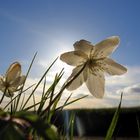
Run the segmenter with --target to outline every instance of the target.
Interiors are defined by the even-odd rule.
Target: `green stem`
[[[59,98],[60,98],[61,95],[66,88],[67,87],[79,76],[86,66],[87,64],[86,62],[84,65],[77,74],[68,81],[65,83],[64,84],[61,89],[60,91],[52,101],[46,108],[43,112],[42,110],[41,116],[42,115],[46,112],[47,112],[51,105]]]
[[[32,60],[26,75],[26,77],[20,92],[19,96],[18,96],[16,105],[15,110],[17,110],[21,97],[25,83],[30,71],[36,57],[37,53],[38,52],[36,52]],[[21,110],[21,107],[20,108]]]
[[[2,97],[0,101],[0,105],[1,104],[5,96],[5,95],[7,88],[8,87],[6,87],[2,96]]]

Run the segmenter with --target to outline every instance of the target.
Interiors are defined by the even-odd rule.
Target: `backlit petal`
[[[104,61],[105,65],[104,64],[105,70],[106,72],[111,75],[121,75],[127,72],[127,69],[123,66],[117,63],[111,59],[110,58],[106,58]]]
[[[95,45],[95,53],[94,53],[96,60],[98,58],[102,58],[106,57],[112,53],[116,48],[119,43],[120,39],[118,38],[120,37],[114,36],[111,37],[106,39],[102,41]]]
[[[86,83],[87,87],[91,94],[97,98],[102,98],[104,94],[104,89],[105,81],[103,73],[100,73],[99,76],[97,72],[96,75],[91,73],[88,73],[88,77]]]
[[[16,87],[17,88],[24,83],[25,79],[25,78],[24,74],[23,76],[21,76],[17,78],[13,81],[10,83],[10,87]]]
[[[71,91],[72,90],[74,90],[81,86],[84,82],[85,80],[86,82],[87,77],[86,72],[84,69],[77,78],[73,80],[71,84],[66,88]],[[81,66],[77,66],[79,67],[74,68],[72,73],[68,79],[68,81],[71,79],[82,69],[83,65]]]
[[[5,94],[5,96],[9,97],[13,97],[14,96],[14,92],[17,90],[15,88],[11,88],[7,90]]]
[[[75,66],[81,65],[82,64],[86,61],[87,57],[83,52],[79,51],[70,51],[72,52],[67,52],[63,54],[60,56],[60,60],[64,61],[65,62],[70,65]]]
[[[0,77],[0,91],[2,89],[4,85],[3,84],[3,79],[4,78]]]
[[[21,73],[21,66],[18,62],[14,62],[16,63],[11,64],[9,68],[6,73],[5,78],[6,76],[6,80],[8,83],[19,77]]]
[[[74,46],[75,50],[79,50],[87,54],[88,55],[90,55],[91,49],[93,52],[94,48],[94,47],[91,43],[91,42],[85,40],[81,40],[76,42],[75,41]]]

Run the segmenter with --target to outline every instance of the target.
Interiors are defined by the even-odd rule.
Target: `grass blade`
[[[85,68],[87,64],[85,64],[78,72],[75,76],[70,79],[71,80],[66,81],[62,87],[59,92],[49,105],[48,105],[44,111],[43,110],[41,114],[45,114],[43,113],[47,112],[48,108],[50,108],[51,105],[54,104],[54,103],[61,95],[66,88],[67,87],[72,83],[72,81],[76,79]]]
[[[111,140],[115,129],[117,124],[120,112],[121,108],[122,97],[123,93],[121,93],[121,97],[119,105],[117,109],[116,110],[110,125],[106,135],[105,140]]]
[[[27,99],[23,106],[22,107],[22,111],[24,108],[27,104],[34,93],[44,78],[54,64],[58,58],[56,58],[50,66],[45,72],[35,87],[30,95]]]
[[[140,123],[138,115],[137,114],[136,118],[138,130],[139,140],[140,140]]]
[[[70,140],[73,140],[74,127],[75,114],[73,112],[70,117],[70,123],[69,121],[70,129]]]
[[[24,82],[20,93],[17,99],[15,110],[16,111],[18,107],[20,99],[21,99],[21,97],[25,83],[30,71],[32,66],[37,54],[37,52],[36,52],[32,60],[27,72],[25,77],[25,81]],[[20,108],[21,108],[21,107],[20,106]]]
[[[79,98],[73,100],[69,102],[68,103],[69,98],[70,100],[71,94],[67,99],[63,105],[55,109],[57,110],[61,109],[61,110],[65,107],[75,102],[77,102],[77,101],[82,99],[88,96],[88,95],[83,96]]]
[[[18,96],[20,96],[21,93],[18,94],[18,95],[13,98],[10,102],[9,101],[3,109],[5,110],[17,97],[18,99]],[[32,85],[23,91],[22,93],[26,92],[26,91],[35,85],[34,83],[33,85]]]

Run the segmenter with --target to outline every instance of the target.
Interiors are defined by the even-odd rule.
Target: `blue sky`
[[[140,1],[136,0],[95,0],[39,0],[41,1],[33,0],[26,0],[22,1],[14,0],[15,1],[7,0],[4,1],[0,1],[0,68],[1,66],[0,73],[4,73],[10,63],[14,61],[20,61],[23,65],[23,71],[27,71],[26,70],[35,52],[38,52],[36,63],[32,72],[32,78],[38,77],[42,67],[42,69],[49,64],[58,56],[63,52],[73,50],[73,43],[78,40],[83,39],[88,40],[93,43],[96,43],[110,36],[115,35],[120,36],[121,40],[120,44],[118,48],[112,56],[116,60],[120,63],[128,67],[128,74],[122,78],[121,85],[108,86],[109,92],[112,92],[112,89],[118,90],[122,88],[125,89],[131,88],[137,86],[140,90],[139,86],[140,78],[138,78],[139,71],[140,67],[140,54],[139,56],[140,48],[140,13],[139,9],[140,5]],[[107,78],[111,81],[112,84],[112,79]]]

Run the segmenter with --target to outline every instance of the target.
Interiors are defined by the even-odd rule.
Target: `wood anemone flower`
[[[127,72],[127,69],[123,66],[115,62],[115,61],[108,57],[117,47],[120,41],[119,37],[115,36],[112,36],[102,41],[95,45],[91,44],[91,42],[84,40],[77,41],[74,45],[74,51],[63,53],[60,57],[60,59],[68,64],[76,67],[74,68],[72,73],[68,79],[69,80],[71,79],[85,66],[84,70],[79,74],[79,76],[75,78],[72,82],[67,88],[69,91],[74,90],[81,86],[84,82],[85,82],[88,89],[92,95],[98,98],[102,98],[104,94],[104,84],[105,86],[104,72],[105,72],[111,75],[121,75]]]
[[[19,90],[19,89],[23,84],[25,80],[25,76],[23,74],[21,77],[21,67],[20,63],[16,62],[15,62],[11,64],[6,73],[5,76],[1,76],[0,79],[0,89],[4,94],[5,92],[5,96],[10,97],[11,97],[15,94],[13,93]]]

